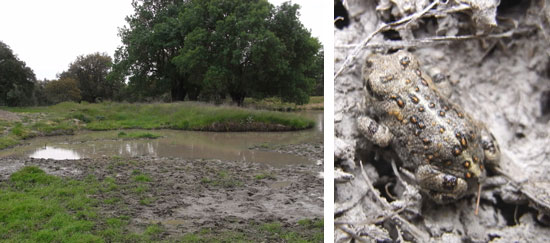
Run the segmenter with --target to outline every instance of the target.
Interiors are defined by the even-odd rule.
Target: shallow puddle
[[[306,143],[317,143],[323,141],[323,117],[322,112],[308,112],[304,114],[315,119],[317,123],[316,127],[308,130],[293,132],[246,132],[224,133],[165,130],[150,130],[146,132],[162,135],[163,137],[156,139],[123,140],[118,138],[119,131],[89,132],[84,132],[71,136],[42,137],[25,141],[27,145],[19,146],[11,150],[0,151],[0,157],[25,157],[55,159],[72,159],[120,156],[121,157],[147,156],[160,157],[176,157],[186,159],[214,159],[264,163],[273,166],[314,163],[309,158],[283,153],[269,151],[249,150],[250,147],[259,145],[268,148],[273,146]],[[133,130],[124,130],[126,134]]]
[[[37,149],[34,153],[30,154],[29,157],[34,158],[52,159],[57,160],[70,159],[68,160],[79,159],[81,158],[79,154],[75,151],[70,149],[65,149],[48,146],[45,146],[45,147],[41,149]]]

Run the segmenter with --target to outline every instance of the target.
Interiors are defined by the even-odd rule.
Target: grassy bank
[[[297,105],[293,103],[284,102],[279,98],[272,98],[260,99],[260,100],[252,98],[245,98],[244,103],[245,107],[251,107],[251,108],[268,110],[277,111],[289,111],[312,110],[324,110],[324,96],[311,96],[308,104],[301,105]]]
[[[293,114],[255,110],[226,106],[216,106],[192,102],[147,104],[103,103],[96,104],[64,102],[53,106],[43,107],[7,108],[3,109],[17,114],[21,117],[20,121],[0,121],[0,133],[4,134],[0,139],[0,149],[18,144],[20,140],[38,136],[43,136],[71,134],[80,129],[93,130],[141,129],[168,129],[210,131],[282,131],[305,129],[312,127],[315,123],[308,119]]]
[[[92,195],[99,193],[105,193],[111,190],[116,190],[117,186],[110,186],[109,180],[99,181],[91,176],[83,180],[66,180],[46,174],[37,167],[26,167],[10,176],[10,180],[0,184],[0,237],[3,242],[113,242],[149,242],[155,240],[163,230],[158,225],[150,225],[141,233],[129,233],[125,227],[129,219],[125,217],[105,217],[99,214],[98,208],[102,202],[95,199]]]
[[[0,183],[0,242],[256,242],[263,241],[276,242],[284,240],[286,242],[323,242],[323,220],[314,220],[304,219],[299,221],[294,225],[284,225],[278,222],[259,223],[249,222],[250,230],[245,233],[234,231],[227,231],[217,232],[212,229],[206,228],[196,233],[189,233],[167,238],[163,226],[159,224],[142,225],[139,229],[129,226],[132,215],[125,215],[128,206],[120,198],[121,193],[130,197],[139,199],[141,205],[147,205],[156,199],[148,197],[148,192],[151,188],[151,177],[145,173],[137,170],[132,171],[130,183],[121,184],[113,177],[108,176],[100,179],[90,175],[82,179],[65,179],[47,174],[37,167],[25,167],[11,175],[8,181]],[[109,211],[118,213],[105,213]]]

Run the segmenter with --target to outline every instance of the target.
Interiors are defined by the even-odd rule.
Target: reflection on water
[[[106,156],[110,157],[114,156],[129,157],[142,156],[165,157],[175,157],[187,159],[214,159],[263,163],[275,166],[311,163],[315,162],[304,157],[288,154],[267,151],[249,150],[250,147],[260,145],[273,146],[293,144],[322,142],[323,136],[323,117],[322,112],[309,112],[304,115],[316,120],[316,128],[302,131],[290,132],[245,132],[223,133],[164,130],[149,131],[164,136],[154,140],[141,139],[137,140],[122,140],[117,137],[118,131],[92,132],[86,132],[71,136],[46,137],[29,140],[29,145],[21,146],[5,151],[0,151],[0,157],[8,156],[41,158],[62,159],[96,158]]]
[[[79,154],[75,151],[74,150],[58,148],[54,147],[47,146],[42,148],[36,150],[36,151],[29,155],[30,158],[43,159],[47,159],[62,160],[66,159],[71,160],[79,159],[81,158]]]

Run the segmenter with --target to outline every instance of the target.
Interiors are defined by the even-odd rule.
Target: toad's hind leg
[[[381,147],[385,147],[388,146],[393,138],[393,134],[389,130],[389,128],[385,126],[378,123],[371,118],[366,116],[360,116],[357,120],[358,129],[368,140]]]
[[[421,165],[416,171],[415,175],[416,179],[420,186],[436,203],[443,204],[455,201],[463,196],[467,192],[468,186],[467,182],[463,179],[450,174],[447,174],[437,170],[430,165]]]

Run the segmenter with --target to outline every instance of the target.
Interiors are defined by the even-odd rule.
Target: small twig
[[[479,212],[479,208],[481,193],[481,189],[482,185],[480,182],[478,185],[478,193],[476,203],[476,208],[474,214],[475,215],[477,216]]]
[[[444,16],[450,13],[460,12],[471,9],[471,6],[467,5],[468,4],[461,3],[460,5],[449,8],[448,8],[441,10],[439,9],[431,10],[424,16],[429,17],[437,17]]]
[[[381,198],[376,192],[371,182],[363,168],[362,161],[360,161],[361,171],[363,177],[366,181],[369,188],[373,193],[377,199],[384,207],[386,211],[391,211],[393,215],[391,217],[387,217],[395,220],[394,222],[402,227],[403,227],[417,239],[422,242],[426,241],[428,237],[425,232],[420,231],[416,226],[410,223],[405,219],[395,212],[393,212],[391,205],[386,201]]]
[[[368,191],[366,191],[356,200],[352,202],[348,203],[345,203],[338,207],[337,208],[335,204],[335,209],[334,214],[336,215],[344,213],[350,210],[360,203],[368,193]]]
[[[361,242],[367,242],[366,240],[362,238],[354,232],[351,230],[347,228],[342,225],[336,225],[338,229],[339,229],[351,236],[354,239]]]
[[[397,225],[396,226],[396,229],[398,234],[397,241],[398,242],[404,242],[401,231],[403,231],[400,229],[402,228]]]
[[[344,17],[340,16],[339,16],[334,19],[334,23],[338,21],[343,21],[344,19]]]
[[[385,188],[384,186],[387,195],[393,200],[397,200],[397,197],[393,196],[390,192],[389,190],[389,186],[393,184],[394,183],[388,182],[385,186]]]
[[[392,218],[397,215],[404,211],[406,208],[407,207],[403,207],[390,213],[384,216],[369,220],[366,220],[358,222],[339,221],[335,221],[334,224],[337,225],[365,225],[380,224],[391,218]]]
[[[394,173],[397,178],[402,184],[406,186],[407,184],[402,178],[398,170],[397,171],[397,167],[395,162],[396,161],[392,159],[391,163],[392,169]]]
[[[360,162],[361,172],[362,176],[366,182],[369,189],[373,194],[376,199],[387,209],[391,209],[391,207],[387,201],[382,199],[378,194],[375,189],[372,183],[368,177],[365,171],[361,160]]]
[[[458,36],[442,36],[419,39],[407,41],[388,41],[380,43],[373,43],[365,45],[364,48],[368,48],[389,47],[393,48],[400,47],[415,47],[420,45],[433,44],[437,42],[461,41],[465,40],[480,39],[494,39],[511,37],[515,34],[527,32],[533,29],[523,29],[519,31],[513,30],[497,34],[468,35]],[[349,45],[338,45],[334,48],[356,48],[360,46],[356,44],[351,44]]]
[[[514,223],[515,221],[516,225],[520,225],[519,224],[517,217],[518,209],[518,205],[516,205],[514,211]]]
[[[439,0],[436,0],[429,5],[421,11],[403,18],[397,21],[387,24],[385,23],[369,35],[353,50],[352,54],[348,56],[340,68],[334,76],[335,80],[351,63],[360,53],[362,51],[363,47],[367,45],[374,36],[383,31],[388,30],[395,26],[401,25],[401,24],[413,21],[423,16],[427,12],[439,3]]]

